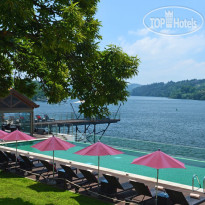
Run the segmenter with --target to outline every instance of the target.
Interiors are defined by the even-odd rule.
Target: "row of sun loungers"
[[[156,191],[155,188],[151,189],[143,183],[137,181],[131,180],[129,182],[121,183],[117,177],[113,175],[107,174],[103,174],[103,176],[99,178],[99,184],[97,173],[90,170],[81,169],[77,170],[77,168],[67,165],[61,164],[59,169],[54,166],[54,179],[53,176],[53,164],[45,160],[34,159],[27,156],[21,155],[16,159],[16,157],[14,153],[0,151],[0,167],[6,169],[11,169],[17,166],[26,173],[30,173],[36,176],[36,181],[41,179],[49,181],[50,179],[54,180],[58,183],[62,183],[68,188],[75,188],[77,191],[79,186],[89,190],[96,189],[99,194],[108,196],[113,198],[114,197],[120,200],[124,200],[128,202],[136,203],[141,204],[155,204]],[[193,205],[200,204],[205,201],[205,197],[193,198],[189,196],[185,197],[182,192],[165,188],[166,189],[158,191],[158,204],[173,205],[171,204]]]

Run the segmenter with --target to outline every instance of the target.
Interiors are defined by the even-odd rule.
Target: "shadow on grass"
[[[64,192],[65,190],[57,188],[58,187],[54,187],[44,184],[36,183],[38,184],[34,184],[27,187],[38,192]]]
[[[0,178],[22,178],[24,177],[10,172],[8,171],[0,171]]]
[[[20,198],[12,199],[14,198],[0,198],[0,204],[5,205],[32,205],[34,204],[27,201],[24,201]]]
[[[78,195],[76,196],[71,196],[70,198],[78,202],[78,204],[82,204],[93,205],[99,204],[97,205],[110,205],[114,203],[108,202],[107,202],[101,198],[102,199],[98,199],[92,196]]]

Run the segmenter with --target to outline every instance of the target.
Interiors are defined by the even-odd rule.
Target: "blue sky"
[[[190,34],[177,36],[166,36],[157,34],[150,31],[143,25],[143,19],[146,14],[157,8],[169,6],[177,6],[190,8],[198,12],[205,18],[205,0],[183,0],[179,1],[171,0],[140,1],[134,0],[101,0],[98,6],[97,17],[101,22],[102,26],[100,33],[102,35],[103,39],[100,45],[101,49],[110,44],[114,44],[123,48],[124,51],[131,55],[137,55],[141,61],[139,68],[139,74],[128,81],[132,83],[147,84],[157,82],[177,81],[191,79],[205,79],[205,24],[197,31]],[[183,17],[188,19],[192,17],[192,14],[182,9],[180,15]]]

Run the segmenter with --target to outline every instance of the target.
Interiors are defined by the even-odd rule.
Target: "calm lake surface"
[[[163,151],[165,151],[171,154],[178,155],[191,158],[195,158],[203,160],[205,155],[205,101],[183,100],[154,97],[145,97],[131,96],[126,103],[120,107],[120,115],[121,119],[120,122],[110,125],[104,136],[101,141],[127,149],[138,149],[148,151],[153,151],[159,148]],[[37,109],[35,109],[35,114],[40,113],[52,113],[73,112],[70,103],[75,101],[68,101],[59,105],[49,105],[44,102],[36,102],[41,106]],[[110,109],[113,112],[117,111],[118,107],[116,106],[111,106]],[[77,104],[73,103],[75,110],[77,110]],[[102,128],[104,126],[98,126],[98,129]]]

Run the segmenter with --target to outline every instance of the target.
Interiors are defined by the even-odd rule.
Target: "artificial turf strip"
[[[7,172],[0,171],[0,204],[5,205],[76,205],[80,204],[85,205],[104,205],[108,203],[97,200],[97,199],[66,191],[44,184],[39,183],[22,177],[17,176]]]

